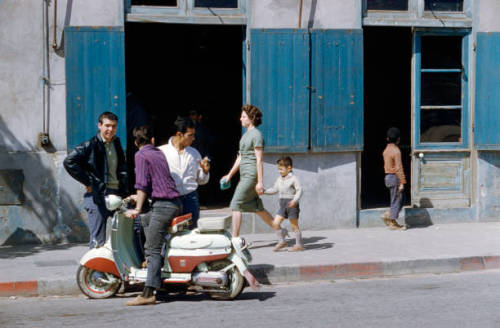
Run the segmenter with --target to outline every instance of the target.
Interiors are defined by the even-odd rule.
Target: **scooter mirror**
[[[122,199],[120,196],[114,195],[110,194],[112,195],[109,195],[105,196],[105,203],[106,207],[109,211],[113,211],[120,207],[121,203],[122,203]]]

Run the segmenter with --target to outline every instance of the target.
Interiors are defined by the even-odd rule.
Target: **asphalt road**
[[[415,276],[386,279],[348,280],[269,286],[256,293],[247,289],[236,301],[214,301],[203,295],[169,295],[165,301],[154,306],[128,308],[123,304],[136,294],[104,300],[90,300],[80,297],[0,298],[0,327],[183,327],[350,327],[500,327],[500,312],[498,308],[500,301],[500,271],[483,271],[475,273]]]

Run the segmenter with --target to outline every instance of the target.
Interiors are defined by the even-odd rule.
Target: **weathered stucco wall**
[[[304,193],[300,201],[300,216],[299,223],[302,229],[313,230],[339,228],[354,228],[356,224],[356,201],[357,197],[356,188],[357,184],[356,153],[310,153],[308,154],[287,154],[294,162],[294,172],[303,185]],[[276,161],[279,157],[278,155],[266,154],[264,160],[264,184],[266,188],[271,188],[279,174],[277,170]],[[248,214],[243,221],[242,232],[246,233],[255,232],[270,232],[270,228],[256,215]],[[278,195],[262,195],[265,208],[274,216],[278,209]],[[283,225],[290,226],[287,222]]]
[[[500,152],[492,151],[478,152],[478,174],[477,183],[478,187],[477,204],[477,214],[480,221],[500,220]]]
[[[304,0],[302,11],[302,23],[299,28],[299,1],[295,0],[254,0],[249,4],[251,12],[250,23],[251,28],[289,28],[344,29],[357,29],[361,28],[361,0],[348,1],[342,0]]]
[[[478,0],[475,7],[476,11],[474,18],[478,20],[477,25],[478,32],[500,32],[500,21],[498,17],[500,13],[500,1],[496,0]]]
[[[62,33],[65,25],[95,25],[108,26],[123,25],[122,0],[59,0],[57,4],[57,43],[59,47],[56,51],[52,48],[54,25],[54,1],[30,0],[0,0],[0,176],[7,173],[6,169],[22,169],[24,178],[23,190],[25,201],[20,205],[6,205],[0,198],[0,245],[6,242],[14,242],[33,241],[47,243],[88,239],[88,230],[78,214],[83,210],[81,202],[83,190],[62,168],[62,161],[66,155],[66,122],[64,48]],[[45,112],[45,131],[50,135],[50,146],[42,148],[38,146],[38,134],[44,130],[43,121]],[[44,94],[43,77],[50,81]]]

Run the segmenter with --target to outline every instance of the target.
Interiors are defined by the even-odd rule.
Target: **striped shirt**
[[[135,165],[136,181],[135,188],[141,190],[154,199],[173,199],[180,196],[175,186],[175,183],[172,177],[165,157],[163,153],[152,145],[149,144],[142,147],[135,155]]]

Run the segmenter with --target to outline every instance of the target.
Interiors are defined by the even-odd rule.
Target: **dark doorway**
[[[410,185],[411,179],[410,171],[411,167],[411,70],[412,46],[412,34],[410,28],[374,27],[364,27],[364,150],[362,154],[361,175],[361,205],[363,209],[389,206],[389,196],[388,191],[384,184],[384,174],[382,153],[386,145],[386,132],[391,126],[398,127],[401,131],[401,139],[400,146],[405,174],[407,179],[403,200],[405,205],[410,204],[411,189]]]
[[[126,59],[127,109],[128,113],[142,107],[155,130],[156,144],[161,145],[168,142],[169,137],[173,134],[172,127],[177,116],[188,116],[190,111],[195,110],[201,114],[205,131],[204,136],[208,149],[205,151],[211,160],[211,178],[208,184],[199,188],[201,206],[227,206],[233,192],[219,190],[219,179],[228,172],[237,155],[241,129],[239,118],[242,101],[243,79],[242,42],[244,41],[245,29],[241,26],[229,26],[127,23],[125,32],[126,40]]]

